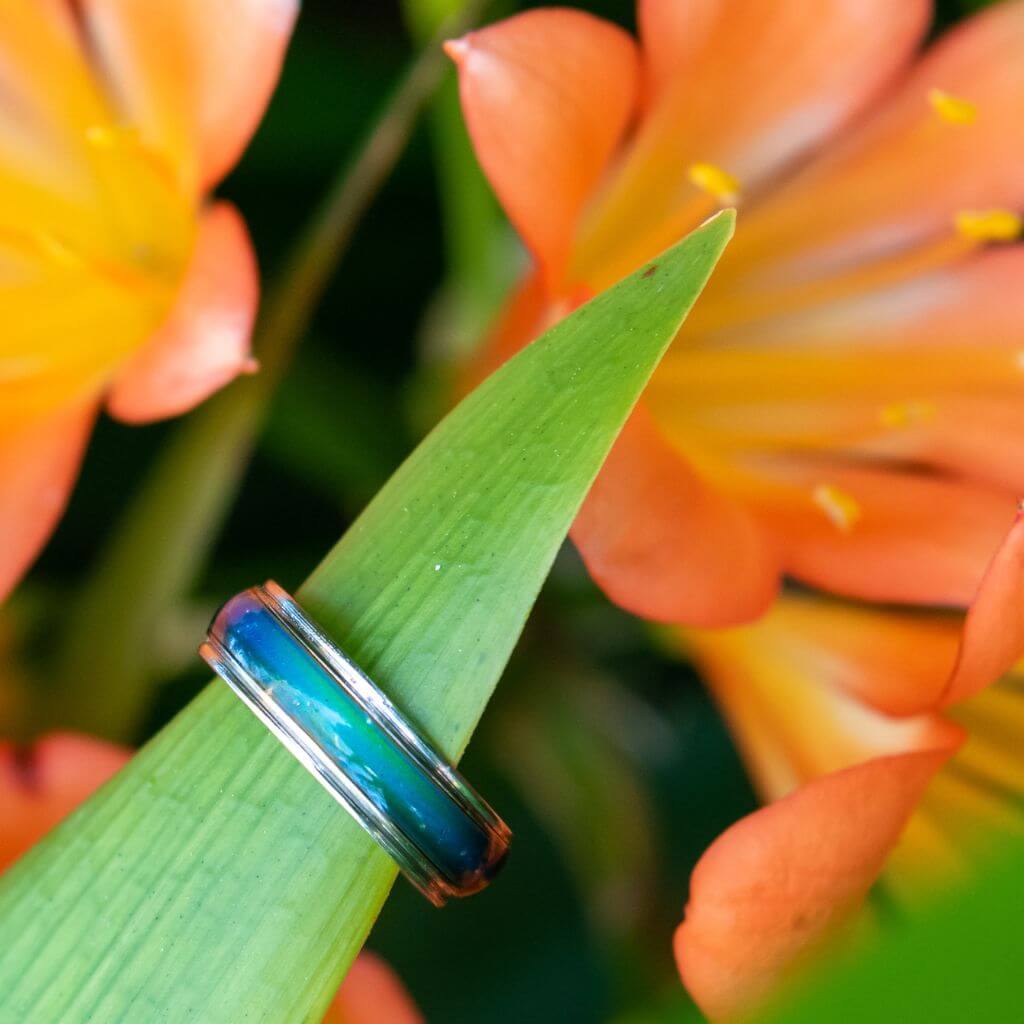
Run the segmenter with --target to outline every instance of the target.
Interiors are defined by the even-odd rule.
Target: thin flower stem
[[[437,294],[425,314],[420,337],[426,358],[442,363],[463,357],[477,344],[512,282],[516,260],[509,258],[515,248],[505,229],[506,222],[496,198],[479,165],[463,119],[456,76],[453,68],[432,98],[427,117],[432,138],[435,170],[437,178],[446,253],[446,276]],[[404,0],[405,18],[416,37],[425,43],[458,4],[457,0]],[[495,16],[513,12],[508,0],[492,0],[488,10]]]
[[[270,401],[359,222],[402,153],[421,110],[443,77],[446,61],[439,44],[444,37],[464,31],[479,16],[484,0],[470,0],[420,53],[387,103],[351,162],[339,174],[295,246],[283,272],[267,297],[253,338],[261,372],[236,382],[186,419],[167,444],[101,554],[96,567],[68,615],[51,683],[40,697],[31,722],[34,731],[58,725],[121,741],[137,741],[156,681],[151,658],[161,619],[180,602],[202,567],[233,500]]]

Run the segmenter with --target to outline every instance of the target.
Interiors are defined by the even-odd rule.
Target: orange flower
[[[129,761],[130,751],[86,736],[71,734],[50,734],[28,748],[17,748],[10,743],[0,742],[0,873],[4,870]],[[422,1024],[422,1018],[396,974],[374,954],[363,952],[354,962],[324,1019],[324,1024]]]
[[[711,1018],[729,1017],[777,985],[818,944],[847,924],[881,874],[890,899],[910,903],[937,880],[964,872],[992,834],[1020,828],[1017,794],[1024,791],[1024,758],[1019,751],[1024,705],[1010,680],[986,690],[986,686],[1012,667],[1024,648],[1024,520],[1016,525],[989,569],[967,618],[951,613],[886,610],[804,595],[786,595],[757,624],[718,631],[675,630],[668,636],[697,660],[736,738],[766,806],[728,829],[706,852],[694,871],[686,916],[674,943],[684,982]]]
[[[255,261],[243,220],[230,203],[209,201],[209,192],[239,158],[273,90],[297,8],[297,0],[40,0],[4,4],[0,19],[0,86],[6,96],[0,129],[0,313],[4,326],[0,352],[0,598],[9,591],[49,535],[64,505],[99,404],[126,422],[142,422],[183,412],[253,365],[248,346],[259,286]]]
[[[600,291],[696,225],[720,203],[741,208],[736,238],[611,455],[572,532],[591,574],[616,603],[650,619],[713,627],[749,621],[771,605],[783,573],[845,598],[966,607],[1013,516],[1013,495],[1024,488],[1024,250],[1014,244],[1024,203],[1024,82],[1024,2],[1003,3],[966,22],[919,56],[931,12],[928,0],[779,0],[768,8],[759,0],[640,0],[640,45],[620,29],[576,10],[529,11],[448,45],[458,66],[463,107],[478,158],[535,261],[476,370],[494,366],[588,294]]]

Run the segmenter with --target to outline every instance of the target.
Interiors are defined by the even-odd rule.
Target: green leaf
[[[212,684],[143,750],[123,772],[0,880],[0,1022],[132,1021],[273,1022],[316,1020],[370,929],[396,873],[390,861],[221,683]],[[730,236],[735,218],[728,213],[716,217],[663,256],[573,314],[503,367],[460,404],[407,460],[298,593],[307,608],[448,756],[458,757],[468,742],[568,527],[611,444]]]
[[[1024,845],[1017,837],[969,883],[885,934],[854,959],[844,958],[831,970],[811,977],[783,1003],[758,1020],[765,1024],[843,1024],[847,1022],[890,1021],[902,1024],[963,1024],[974,1021],[998,1024],[1021,1020],[1020,945],[1022,931],[1021,910],[1024,905]]]

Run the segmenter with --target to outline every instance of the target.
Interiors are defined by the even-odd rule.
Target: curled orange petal
[[[1024,513],[1018,512],[1018,516],[1006,539],[991,562],[979,587],[978,593],[967,614],[959,657],[942,697],[942,702],[947,705],[961,701],[989,685],[1010,669],[1024,654]]]
[[[704,626],[722,626],[747,621],[762,613],[772,601],[780,583],[780,568],[765,535],[747,510],[707,484],[664,440],[648,411],[641,405],[631,416],[608,457],[574,523],[570,534],[594,579],[614,602],[635,613],[656,621],[684,622]]]
[[[788,976],[810,949],[836,931],[861,904],[928,783],[955,748],[950,747],[878,758],[813,780],[786,797],[746,817],[722,834],[704,854],[693,873],[684,921],[676,931],[673,949],[686,988],[711,1019],[722,1019],[750,1007]]]
[[[638,73],[636,46],[628,34],[613,25],[574,9],[544,9],[525,12],[446,45],[458,67],[462,107],[479,161],[514,225],[541,265],[549,287],[554,288],[563,276],[577,218],[599,179],[634,110]]]
[[[145,422],[185,412],[243,372],[256,367],[250,355],[250,343],[259,290],[257,265],[245,224],[237,210],[227,202],[217,202],[204,213],[191,263],[173,309],[155,335],[121,367],[108,395],[107,406],[112,415],[126,422]]]

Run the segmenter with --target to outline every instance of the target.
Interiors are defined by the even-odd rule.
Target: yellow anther
[[[970,240],[983,242],[994,241],[1008,242],[1016,240],[1022,232],[1022,217],[1011,210],[1001,209],[975,211],[967,210],[958,212],[955,217],[956,230],[961,236]]]
[[[736,201],[740,192],[740,183],[735,177],[716,165],[704,162],[699,162],[691,165],[688,171],[688,176],[691,183],[707,192],[723,203],[732,203]]]
[[[926,422],[934,418],[937,411],[934,404],[924,401],[907,401],[886,406],[880,410],[879,421],[884,427],[896,428],[914,425]]]
[[[861,517],[861,509],[859,504],[852,496],[831,484],[818,484],[812,492],[812,499],[817,507],[822,510],[831,522],[842,532],[849,532]]]
[[[971,124],[975,121],[977,114],[977,107],[969,101],[952,95],[939,88],[932,88],[928,94],[928,101],[934,110],[942,120],[952,124],[966,125]]]

